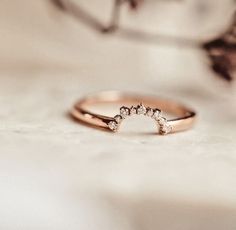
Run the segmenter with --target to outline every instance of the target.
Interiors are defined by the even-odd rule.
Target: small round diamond
[[[129,108],[128,108],[124,106],[120,108],[120,114],[123,118],[127,117],[130,113],[130,112]]]
[[[148,107],[146,111],[146,115],[150,117],[152,117],[154,112],[152,108]]]
[[[164,126],[167,122],[166,118],[162,117],[159,117],[157,120],[157,121],[160,126]]]
[[[118,129],[118,125],[115,121],[111,121],[108,123],[108,127],[113,131],[116,131]]]
[[[137,110],[133,105],[130,109],[130,115],[134,115],[137,114]]]
[[[141,104],[137,106],[137,114],[140,114],[138,115],[142,114],[144,114],[142,115],[146,114],[146,107],[142,104]]]
[[[120,124],[122,120],[122,116],[120,115],[116,115],[114,118],[117,123]]]
[[[166,123],[166,124],[160,127],[160,133],[163,134],[167,134],[171,132],[172,128],[170,124]]]
[[[153,114],[153,118],[156,120],[157,120],[161,117],[160,116],[161,111],[157,109],[155,109]]]

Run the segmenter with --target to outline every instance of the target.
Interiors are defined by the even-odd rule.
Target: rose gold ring
[[[195,121],[196,117],[196,113],[190,109],[180,104],[173,102],[169,100],[162,99],[152,96],[147,96],[125,93],[114,91],[110,91],[108,92],[103,92],[83,98],[76,103],[71,111],[71,115],[77,120],[83,123],[83,124],[91,126],[95,128],[101,128],[110,131],[114,132],[118,131],[121,123],[128,117],[136,115],[144,115],[149,117],[155,121],[158,126],[159,133],[163,135],[167,134],[186,130],[191,128]],[[111,117],[91,112],[87,107],[94,105],[108,104],[106,103],[115,104],[121,104],[123,105],[120,109],[119,113],[113,117]],[[168,114],[176,116],[171,119],[167,119],[163,116],[163,112]]]

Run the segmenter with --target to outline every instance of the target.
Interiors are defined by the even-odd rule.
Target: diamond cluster
[[[114,116],[113,120],[108,123],[108,127],[113,131],[116,132],[118,129],[122,121],[126,118],[133,115],[144,115],[152,118],[156,121],[160,128],[159,129],[160,134],[164,135],[170,133],[172,129],[171,125],[168,122],[165,118],[161,116],[161,111],[158,109],[154,109],[149,107],[145,107],[142,103],[138,105],[130,107],[130,108],[123,106],[120,109],[120,114]]]

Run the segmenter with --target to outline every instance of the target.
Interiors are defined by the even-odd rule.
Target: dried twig
[[[213,40],[200,45],[204,50],[206,50],[211,62],[211,66],[212,70],[216,73],[222,78],[228,81],[233,81],[233,75],[236,71],[236,12],[235,14],[233,22],[230,27],[227,31],[217,38]],[[106,32],[106,33],[116,31],[119,27],[119,22],[121,6],[124,4],[128,4],[132,10],[137,9],[144,0],[114,0],[114,5],[109,25],[107,26],[84,10],[76,4],[74,4],[69,0],[50,0],[59,8],[62,10],[67,11],[75,17],[85,23],[89,26],[99,31]],[[192,47],[197,46],[199,47],[199,43],[196,41],[192,41],[187,39],[179,38],[174,38],[165,36],[146,34],[138,31],[130,30],[126,30],[122,29],[123,35],[129,38],[135,38],[137,40],[149,41],[153,42],[162,41],[171,42],[180,45],[190,46]]]

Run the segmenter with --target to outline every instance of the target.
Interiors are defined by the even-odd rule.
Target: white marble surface
[[[45,1],[34,1],[25,0],[12,2],[2,1],[0,9],[0,140],[0,228],[5,230],[26,229],[100,229],[145,230],[149,229],[184,230],[197,229],[236,230],[236,84],[229,85],[217,79],[207,67],[207,58],[198,50],[160,43],[150,44],[129,40],[119,35],[101,35],[69,17],[57,11]],[[125,123],[121,133],[114,135],[85,127],[73,122],[67,115],[68,110],[77,98],[91,92],[112,89],[129,90],[160,95],[184,102],[197,110],[199,117],[195,128],[190,131],[162,137],[148,134],[156,129],[154,124],[148,120],[131,120]]]

